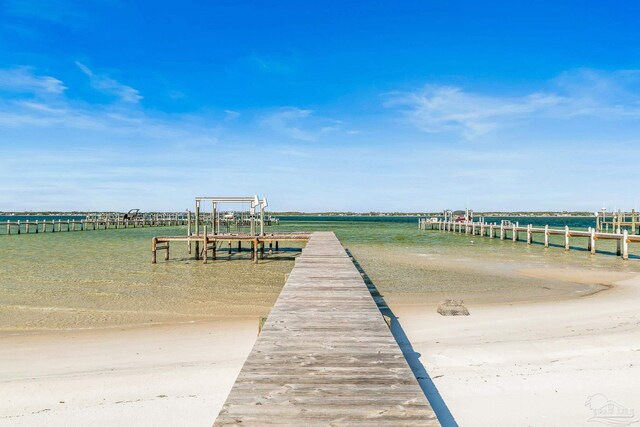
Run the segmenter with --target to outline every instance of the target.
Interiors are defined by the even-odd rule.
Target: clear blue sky
[[[640,2],[630,1],[499,1],[321,1],[134,1],[0,0],[0,210],[128,210],[181,210],[191,206],[194,195],[267,195],[274,210],[425,211],[468,206],[480,210],[598,210],[603,204],[631,209],[640,202]]]

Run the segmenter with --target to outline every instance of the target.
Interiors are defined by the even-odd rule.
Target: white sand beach
[[[0,337],[0,426],[112,426],[116,425],[155,426],[181,425],[208,426],[212,424],[256,338],[258,322],[256,318],[242,320],[222,321],[121,329],[63,331],[46,333]]]
[[[436,306],[405,305],[392,307],[413,347],[455,419],[462,426],[588,426],[594,409],[608,400],[637,413],[640,408],[640,288],[640,276],[630,277],[625,273],[598,273],[575,270],[537,270],[522,272],[537,277],[562,277],[571,281],[604,283],[615,281],[610,289],[587,296],[561,301],[499,305],[468,305],[470,316],[443,317],[436,313]],[[628,423],[638,420],[638,415],[627,418]]]

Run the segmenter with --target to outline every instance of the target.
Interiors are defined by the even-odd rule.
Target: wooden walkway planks
[[[440,424],[384,320],[360,274],[332,232],[317,232],[312,235],[290,275],[232,389],[214,425],[292,425],[435,426]]]

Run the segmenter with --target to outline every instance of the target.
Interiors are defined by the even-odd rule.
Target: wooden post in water
[[[28,234],[29,233],[30,223],[28,219],[27,219],[25,223],[25,232]]]
[[[512,230],[512,241],[515,242],[519,240],[519,234],[517,230],[517,224],[514,224]]]
[[[565,227],[565,250],[568,251],[570,250],[570,236],[569,227],[567,224]]]
[[[199,227],[200,205],[200,201],[196,200],[195,215],[195,236],[199,236],[200,232]],[[200,256],[199,241],[200,240],[196,240],[195,243],[195,259],[198,260]]]
[[[532,225],[530,224],[528,225],[527,226],[527,244],[530,245],[532,244],[532,230],[531,232]]]
[[[191,220],[191,213],[192,212],[188,211],[188,215],[187,232],[187,236],[191,236],[192,235]],[[188,246],[188,253],[191,254],[192,252],[192,243],[189,239],[187,244]]]
[[[157,244],[157,238],[155,237],[153,237],[152,242],[152,263],[155,264],[156,264],[156,260]]]
[[[591,254],[596,254],[596,229],[591,227],[590,231],[589,242],[589,247],[588,249],[590,250]]]
[[[6,234],[9,235],[11,234],[11,227],[10,222],[8,219],[6,222]]]
[[[505,239],[505,234],[504,225],[501,221],[500,230],[500,239],[503,240]]]
[[[549,226],[547,225],[545,225],[544,238],[544,247],[547,248],[549,247]]]
[[[617,245],[616,251],[616,255],[621,256],[622,254],[622,250],[621,239],[619,238],[617,239],[616,240],[616,247]],[[616,234],[621,234],[621,230],[619,226],[616,230]]]
[[[207,227],[206,222],[204,226],[203,243],[203,256],[204,264],[207,264],[208,260],[208,244]]]
[[[253,240],[253,244],[252,242],[253,248],[253,259],[254,263],[258,264],[258,245],[257,240]]]
[[[629,244],[628,237],[628,231],[626,228],[623,232],[623,237],[622,248],[623,246],[622,256],[623,260],[627,260],[629,256],[629,252],[628,245]]]

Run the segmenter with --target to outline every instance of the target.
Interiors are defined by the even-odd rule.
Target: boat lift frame
[[[200,210],[202,202],[211,202],[212,206],[212,231],[214,236],[220,234],[220,220],[218,212],[218,203],[250,203],[251,227],[250,235],[257,235],[256,224],[256,209],[259,208],[260,212],[258,221],[260,225],[259,236],[265,237],[264,222],[265,208],[269,205],[265,196],[260,200],[256,194],[255,196],[239,197],[207,196],[195,197],[195,225],[196,235],[200,234]]]

